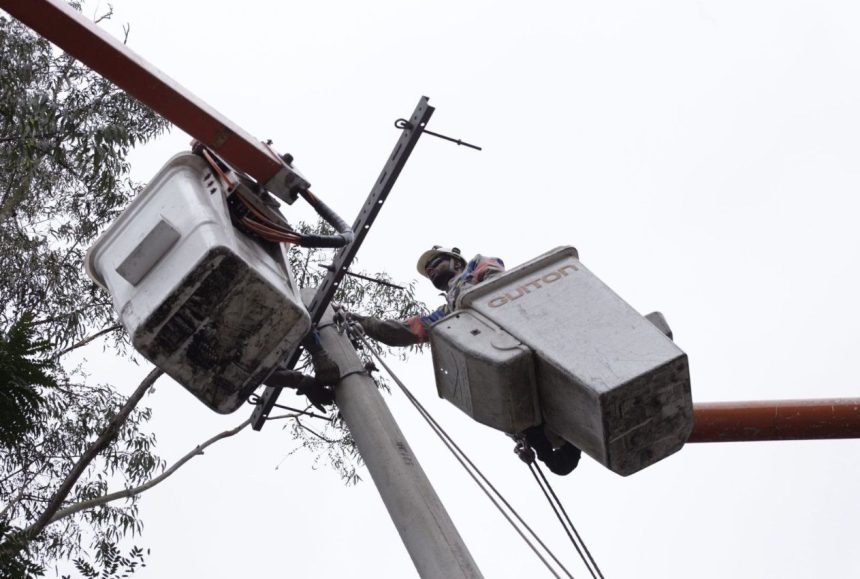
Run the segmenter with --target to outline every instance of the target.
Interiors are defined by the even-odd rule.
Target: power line
[[[366,340],[359,326],[348,325],[347,330],[352,338],[357,338],[377,360],[388,373],[404,394],[415,407],[434,432],[493,504],[552,574],[558,579],[562,578],[531,541],[504,510],[498,502],[501,502],[561,569],[570,579],[574,579],[573,576],[496,488],[469,458],[417,399]]]
[[[538,485],[543,492],[555,514],[589,572],[594,579],[605,579],[581,537],[574,526],[563,505],[549,483],[542,470],[536,462],[532,460],[531,462],[527,463]]]

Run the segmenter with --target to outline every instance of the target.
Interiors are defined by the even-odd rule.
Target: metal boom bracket
[[[339,250],[328,273],[308,306],[312,322],[317,324],[338,288],[341,280],[355,257],[362,243],[422,133],[434,110],[429,104],[429,97],[421,97],[407,124],[403,125],[403,131],[357,217],[352,227],[355,236],[352,242]],[[268,417],[281,391],[281,387],[266,387],[252,415],[252,425],[255,430],[260,430]],[[287,365],[289,369],[294,368],[301,353],[300,347],[290,354]]]

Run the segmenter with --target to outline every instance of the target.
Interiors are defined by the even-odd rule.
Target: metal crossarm
[[[317,323],[336,292],[340,282],[356,255],[362,243],[423,131],[434,110],[429,104],[427,97],[421,97],[407,124],[403,126],[403,131],[357,217],[352,227],[355,237],[351,243],[339,250],[328,273],[309,304],[308,309],[313,323]],[[277,387],[266,387],[252,416],[252,427],[260,431],[276,401],[281,389]],[[291,369],[295,367],[301,352],[298,348],[289,358],[287,367]]]

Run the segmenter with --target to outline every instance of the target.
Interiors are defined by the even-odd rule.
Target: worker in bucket
[[[407,346],[427,342],[429,338],[429,329],[435,322],[454,310],[456,300],[463,290],[496,276],[505,270],[502,260],[478,255],[468,262],[462,257],[458,248],[449,248],[435,246],[420,256],[417,265],[418,272],[429,279],[437,289],[446,292],[446,304],[429,314],[421,316],[417,315],[403,320],[384,320],[352,314],[351,317],[361,325],[368,337],[391,346]]]
[[[467,264],[457,248],[450,249],[435,246],[420,256],[418,264],[418,272],[431,280],[435,287],[446,292],[447,303],[428,315],[412,317],[404,321],[384,320],[349,313],[350,319],[360,324],[368,337],[391,346],[407,346],[429,341],[429,327],[452,310],[457,297],[463,290],[504,271],[504,264],[500,259],[477,256]],[[314,332],[301,344],[310,355],[314,371],[312,376],[294,370],[278,369],[266,381],[266,386],[295,388],[299,395],[307,396],[310,402],[319,409],[334,402],[334,392],[332,386],[338,381],[339,375],[337,367],[320,345],[318,335]]]
[[[465,290],[504,272],[506,267],[501,259],[477,255],[467,262],[462,256],[459,249],[434,246],[419,256],[417,267],[419,274],[429,279],[436,288],[445,292],[446,303],[428,315],[418,315],[402,320],[386,320],[349,313],[350,318],[360,325],[368,337],[391,346],[406,346],[427,342],[431,326],[456,308],[457,297]],[[577,466],[581,453],[578,448],[539,425],[527,429],[522,435],[541,461],[553,472],[560,475],[568,474]]]

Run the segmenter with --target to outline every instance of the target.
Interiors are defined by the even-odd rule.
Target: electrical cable
[[[286,410],[300,414],[324,420],[330,422],[332,421],[332,416],[326,416],[284,405],[278,404],[274,404],[273,407]],[[248,403],[255,406],[260,404],[261,402],[260,396],[256,394],[252,394],[248,399]],[[282,415],[280,416],[270,417],[266,420],[273,420],[294,417],[294,415]]]
[[[323,219],[337,231],[337,235],[317,235],[303,234],[301,245],[307,247],[333,248],[342,247],[353,241],[354,237],[354,233],[348,224],[319,198],[309,190],[302,190],[298,192],[314,209]]]
[[[230,178],[221,165],[227,165],[201,144],[193,149],[201,154],[226,186],[228,195],[232,194],[245,210],[257,219],[252,219],[246,215],[234,215],[238,221],[265,240],[275,243],[287,243],[312,248],[338,248],[346,246],[354,240],[354,233],[349,225],[325,203],[309,190],[297,191],[311,206],[324,221],[334,228],[337,233],[332,235],[303,234],[275,222],[260,211],[243,194],[241,183]]]
[[[564,529],[569,538],[573,541],[573,539],[558,510],[550,498],[545,488],[542,486],[541,481],[535,470],[535,464],[533,460],[532,462],[527,463],[530,472],[549,503],[554,513]],[[577,542],[573,542],[575,548],[581,559],[585,560]],[[594,575],[589,566],[588,569],[593,578]]]
[[[530,534],[570,579],[574,579],[573,576],[503,496],[430,414],[405,385],[388,366],[362,335],[356,334],[348,330],[350,337],[359,339],[388,373],[405,395],[415,407],[434,432],[442,441],[473,480],[552,574],[557,578],[562,578],[502,508],[486,487],[492,491],[518,521]]]
[[[586,545],[573,524],[562,503],[554,491],[539,465],[535,462],[534,466],[536,471],[542,480],[547,489],[560,510],[566,522],[573,534],[576,538],[587,556],[588,562],[583,557],[583,561],[588,568],[590,562],[600,579],[604,579],[603,575]],[[576,542],[569,532],[568,535],[576,548]],[[582,554],[577,546],[577,550],[582,558]]]
[[[300,240],[300,235],[289,232],[285,232],[279,229],[276,229],[265,223],[261,223],[246,216],[239,221],[270,241],[290,243],[294,243]]]
[[[222,169],[218,163],[214,160],[212,156],[206,148],[201,148],[202,155],[228,188],[228,191],[232,191],[237,186],[238,182],[232,182],[226,173]]]
[[[553,511],[589,572],[593,579],[598,579],[597,574],[600,579],[604,579],[591,555],[572,523],[560,501],[537,463],[533,460],[527,463],[529,469],[550,505]],[[574,534],[570,534],[572,529]],[[587,556],[583,553],[583,548]]]
[[[273,405],[275,407],[311,417],[324,420],[328,422],[332,421],[332,416],[326,416],[303,410],[288,406],[277,404]],[[270,417],[266,420],[273,420],[294,417],[294,415],[283,415],[282,416]]]

